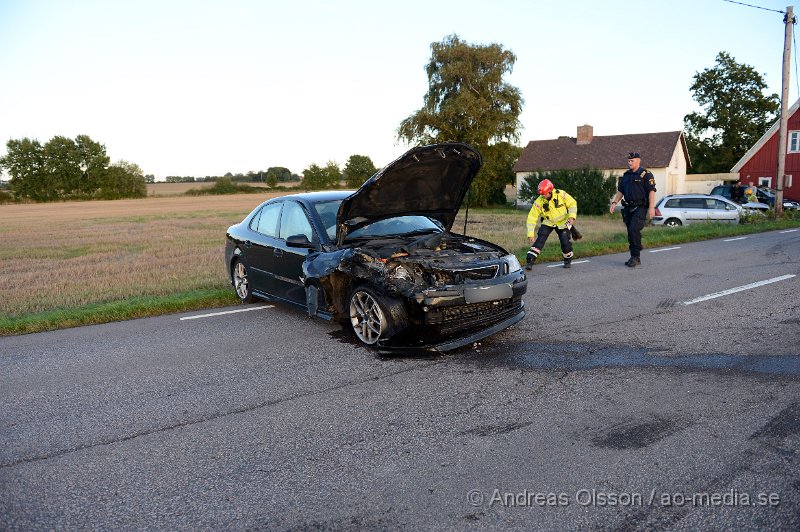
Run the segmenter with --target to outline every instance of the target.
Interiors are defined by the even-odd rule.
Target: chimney
[[[593,127],[590,125],[584,125],[582,126],[578,126],[577,131],[577,145],[582,145],[591,143],[593,139]]]

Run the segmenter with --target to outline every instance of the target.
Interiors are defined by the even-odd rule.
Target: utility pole
[[[785,33],[783,57],[782,86],[778,155],[778,164],[776,180],[776,188],[775,209],[776,217],[782,216],[783,212],[783,190],[787,145],[788,100],[792,33],[792,26],[796,23],[796,19],[793,13],[793,6],[788,6],[784,19],[785,27]]]

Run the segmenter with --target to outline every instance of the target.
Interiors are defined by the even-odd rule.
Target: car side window
[[[305,235],[309,241],[313,241],[313,232],[312,227],[304,210],[299,204],[293,201],[286,201],[283,213],[281,217],[280,232],[280,238],[286,240],[289,236],[300,235]]]
[[[692,209],[704,209],[705,207],[703,198],[682,198],[680,201],[681,208]]]
[[[678,208],[680,207],[679,200],[677,199],[670,199],[665,203],[664,207],[667,208]]]
[[[283,203],[273,203],[263,207],[258,218],[257,232],[266,236],[277,237],[278,221]]]

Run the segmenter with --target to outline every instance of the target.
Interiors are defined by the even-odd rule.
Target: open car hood
[[[423,215],[438,220],[449,231],[452,226],[461,203],[473,179],[481,167],[482,159],[477,150],[467,144],[451,142],[413,148],[369,178],[358,190],[343,200],[337,215],[337,241],[340,245],[348,233],[360,227],[378,220],[403,215]]]

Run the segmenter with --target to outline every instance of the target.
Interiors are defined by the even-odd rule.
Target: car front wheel
[[[232,269],[232,275],[233,285],[237,295],[242,303],[251,303],[255,301],[252,291],[252,286],[250,280],[249,272],[245,264],[241,260],[238,259],[234,261]]]
[[[356,286],[351,295],[349,305],[349,315],[352,328],[359,340],[368,345],[373,345],[382,340],[386,340],[408,328],[409,320],[405,305],[400,299],[384,295],[372,287],[367,285]]]
[[[375,344],[386,332],[388,328],[388,323],[385,310],[380,303],[381,297],[377,295],[374,291],[365,287],[359,287],[353,293],[350,299],[350,320],[352,328],[359,340],[366,344],[371,345]]]
[[[682,225],[681,221],[675,218],[670,218],[664,222],[664,225],[670,227],[677,227]]]

